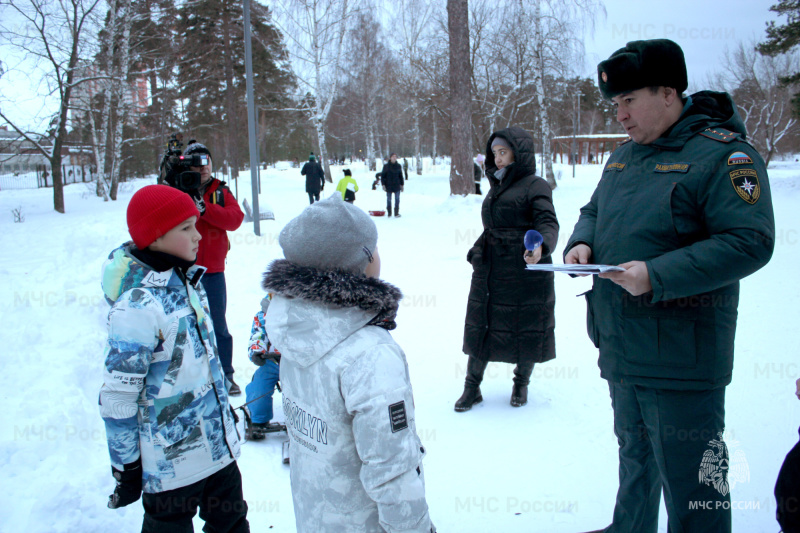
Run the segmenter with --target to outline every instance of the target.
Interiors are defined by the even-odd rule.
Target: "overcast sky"
[[[683,48],[687,63],[690,92],[704,89],[708,75],[722,68],[722,60],[726,47],[733,49],[739,41],[763,40],[765,24],[768,20],[778,20],[768,8],[778,0],[676,0],[659,2],[640,0],[605,0],[607,15],[606,19],[597,18],[594,36],[586,36],[586,63],[580,75],[596,77],[596,64],[633,39],[670,38]],[[0,80],[0,106],[22,125],[33,125],[32,114],[42,113],[42,100],[35,95],[44,89],[30,78],[33,73],[29,72],[14,76],[5,75]],[[779,22],[786,22],[784,17]]]
[[[625,0],[605,0],[607,15],[605,22],[597,21],[594,37],[586,36],[587,65],[585,75],[596,77],[596,65],[629,41],[643,39],[668,38],[679,44],[683,48],[687,66],[690,92],[705,89],[704,85],[708,74],[721,69],[726,46],[732,50],[739,41],[764,40],[766,22],[772,19],[785,24],[786,17],[779,19],[768,8],[779,0],[683,0],[661,1]]]

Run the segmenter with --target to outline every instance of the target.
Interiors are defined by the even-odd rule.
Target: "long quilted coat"
[[[474,267],[466,315],[463,348],[464,353],[483,361],[496,361],[514,363],[525,361],[543,362],[555,358],[554,323],[555,294],[553,273],[528,271],[523,256],[525,252],[524,237],[527,230],[536,229],[544,238],[541,263],[552,263],[551,254],[557,244],[559,227],[553,203],[551,190],[546,181],[536,175],[533,141],[527,132],[516,126],[492,134],[487,143],[486,158],[486,172],[491,187],[483,203],[481,213],[484,231],[468,253],[467,259]],[[499,136],[508,141],[515,155],[515,162],[508,167],[502,181],[496,178],[497,167],[491,148],[492,141]]]

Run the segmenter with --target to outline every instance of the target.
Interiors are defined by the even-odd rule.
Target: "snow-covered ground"
[[[607,387],[596,366],[597,352],[586,337],[584,293],[591,281],[556,275],[557,360],[535,367],[527,407],[510,407],[512,366],[492,363],[482,387],[484,402],[465,414],[454,413],[452,405],[461,393],[467,358],[461,352],[463,322],[471,271],[465,253],[480,233],[480,197],[449,197],[448,167],[439,165],[422,176],[411,175],[401,199],[402,219],[377,218],[383,277],[405,292],[394,336],[407,353],[414,387],[418,430],[429,454],[425,463],[428,500],[434,522],[442,532],[577,532],[605,527],[611,519],[617,486],[617,448]],[[0,191],[0,314],[2,425],[0,433],[0,532],[135,532],[141,529],[142,508],[139,502],[116,512],[105,507],[113,487],[103,425],[97,410],[108,307],[101,295],[99,270],[109,251],[127,239],[125,210],[132,193],[148,181],[122,185],[119,200],[105,203],[83,184],[66,187],[66,216],[52,211],[52,190]],[[785,454],[797,440],[800,406],[793,393],[798,367],[798,311],[800,246],[800,164],[775,162],[770,172],[776,214],[777,246],[770,265],[743,281],[733,383],[727,389],[727,420],[730,449],[745,452],[751,480],[737,483],[732,491],[734,531],[743,533],[776,532],[773,484]],[[227,270],[229,327],[234,337],[236,380],[244,387],[255,369],[245,355],[252,317],[259,308],[261,273],[270,261],[281,256],[277,237],[282,226],[308,204],[298,169],[262,171],[262,200],[275,210],[276,221],[261,221],[262,236],[255,237],[250,223],[233,232]],[[265,441],[245,444],[240,462],[252,531],[295,531],[287,465],[280,464],[280,435],[272,434]],[[557,258],[600,175],[600,165],[578,166],[576,179],[565,164],[554,199],[562,229]],[[369,190],[373,174],[359,164],[350,166],[361,187],[355,204],[365,209],[384,209],[385,194]],[[238,188],[240,200],[250,197],[249,173],[243,173]],[[13,223],[12,210],[20,207],[25,223]],[[276,393],[276,418],[284,419]],[[666,516],[662,509],[660,531],[666,531]],[[337,180],[343,167],[332,167]]]

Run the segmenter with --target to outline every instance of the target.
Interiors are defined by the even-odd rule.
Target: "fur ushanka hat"
[[[688,83],[684,54],[679,45],[668,39],[630,41],[625,47],[616,51],[606,60],[599,63],[597,67],[599,88],[606,99],[610,99],[620,94],[647,87],[662,86],[675,88],[680,95],[686,90]]]

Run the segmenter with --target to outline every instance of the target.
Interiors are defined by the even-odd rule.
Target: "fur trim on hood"
[[[262,287],[265,291],[279,294],[286,297],[298,298],[340,307],[355,307],[368,312],[374,312],[378,315],[368,325],[376,325],[392,331],[396,326],[395,320],[402,294],[398,288],[382,280],[339,270],[321,270],[303,266],[299,266],[284,259],[272,261],[263,275]]]

